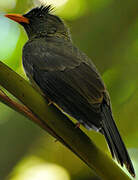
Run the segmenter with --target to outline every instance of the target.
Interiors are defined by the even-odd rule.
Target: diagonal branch
[[[39,125],[39,126],[45,130],[51,135],[67,147],[72,151],[73,151],[64,141],[61,137],[60,137],[49,127],[48,126],[45,122],[41,120],[31,112],[31,110],[24,105],[20,104],[8,97],[4,91],[0,89],[0,101],[2,102],[6,105],[18,112],[24,116],[31,120],[35,123]],[[75,151],[74,153],[76,154]]]
[[[20,113],[31,120],[35,123],[42,127],[45,130],[50,134],[57,139],[59,139],[55,133],[45,124],[47,123],[44,123],[37,117],[31,112],[31,110],[24,105],[18,103],[7,96],[5,92],[0,89],[0,101],[2,102],[11,108]]]
[[[87,135],[78,128],[76,129],[74,124],[63,114],[57,109],[53,106],[48,106],[46,103],[45,99],[30,86],[29,83],[8,67],[1,62],[0,63],[0,85],[3,87],[18,99],[38,117],[39,121],[43,122],[44,123],[56,134],[64,145],[65,145],[71,150],[81,159],[92,169],[96,172],[95,173],[103,179],[109,180],[113,179],[117,179],[130,180],[130,178],[105,154],[100,150],[99,150],[93,142],[89,139]],[[42,128],[43,128],[43,125],[39,124]]]

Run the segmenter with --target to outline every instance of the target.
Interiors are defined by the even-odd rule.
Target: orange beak
[[[19,14],[7,14],[4,16],[19,23],[24,23],[29,24],[29,19]]]

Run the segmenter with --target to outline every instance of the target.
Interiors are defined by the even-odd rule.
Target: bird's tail
[[[135,172],[131,161],[128,153],[121,137],[118,130],[116,125],[113,119],[111,109],[106,105],[108,104],[103,103],[102,106],[102,130],[101,130],[103,135],[105,136],[107,142],[113,158],[116,158],[120,165],[123,166],[125,163],[125,165],[127,169],[134,178],[135,176]]]

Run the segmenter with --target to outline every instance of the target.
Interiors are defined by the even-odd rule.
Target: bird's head
[[[17,14],[6,14],[5,16],[17,22],[23,26],[27,33],[29,38],[31,39],[32,37],[39,36],[48,36],[61,35],[69,38],[69,35],[67,27],[66,27],[61,19],[57,16],[51,14],[51,11],[52,9],[50,5],[49,6],[45,6],[37,7],[33,9],[27,13],[23,15]]]

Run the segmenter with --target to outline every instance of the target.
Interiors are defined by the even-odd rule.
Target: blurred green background
[[[56,7],[54,13],[62,17],[69,26],[74,43],[91,58],[96,65],[102,75],[110,94],[112,102],[113,110],[117,125],[119,129],[133,161],[137,175],[138,173],[138,1],[136,0],[131,1],[129,0],[74,0],[46,0],[47,4],[51,3]],[[98,179],[90,169],[70,151],[41,129],[17,113],[0,103],[0,140],[1,144],[0,149],[0,180],[58,180],[87,180]],[[27,39],[25,32],[18,24],[7,19],[3,15],[8,12],[25,13],[31,8],[39,4],[38,0],[0,0],[0,60],[5,63],[25,78],[26,78],[23,70],[21,60],[22,52],[22,48]],[[94,132],[89,132],[83,129],[101,149],[110,155],[104,139],[102,136]]]

